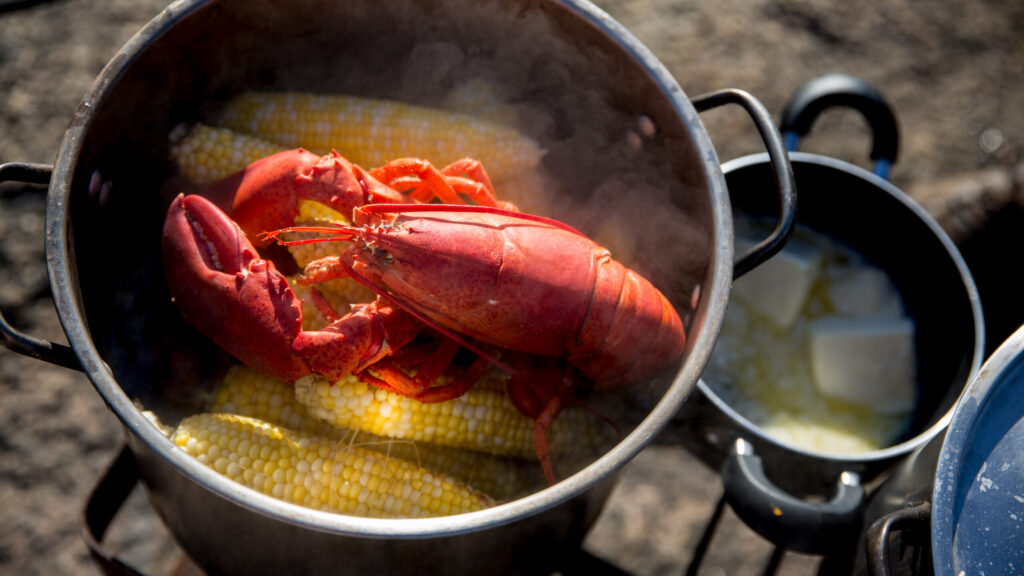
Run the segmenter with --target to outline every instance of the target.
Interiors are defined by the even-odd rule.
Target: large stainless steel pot
[[[8,347],[55,363],[82,368],[125,429],[131,459],[153,505],[186,552],[208,573],[272,574],[337,572],[473,574],[535,570],[559,562],[559,553],[576,548],[598,513],[619,469],[640,451],[675,414],[699,378],[720,329],[734,272],[732,219],[724,176],[696,111],[736,103],[749,113],[767,146],[780,196],[776,231],[735,263],[740,274],[772,255],[787,239],[794,216],[794,184],[781,138],[763,107],[744,91],[724,91],[690,101],[668,72],[636,39],[603,12],[585,1],[483,0],[472,2],[357,1],[181,0],[170,5],[125,45],[100,74],[72,118],[53,167],[6,164],[0,170],[3,180],[49,181],[45,243],[52,293],[72,350],[16,332],[3,321],[3,341]],[[585,469],[536,494],[477,513],[429,520],[375,520],[330,514],[290,505],[236,485],[177,450],[139,408],[151,409],[170,424],[192,407],[179,405],[171,375],[209,376],[210,345],[185,327],[165,290],[159,258],[159,235],[174,170],[167,159],[168,134],[178,122],[202,119],[208,105],[245,89],[346,90],[381,97],[403,96],[428,105],[439,96],[424,88],[478,73],[514,102],[544,109],[547,155],[544,161],[563,206],[579,206],[612,183],[613,197],[600,196],[603,217],[577,222],[584,230],[619,217],[622,206],[642,210],[647,227],[632,230],[654,278],[664,281],[687,313],[687,356],[673,372],[651,386],[655,398],[614,449]],[[463,55],[434,69],[417,49],[426,46]],[[607,163],[631,175],[627,180],[595,169]],[[396,95],[394,88],[405,83],[424,89]],[[100,489],[117,491],[117,479]]]
[[[919,401],[907,431],[889,447],[853,454],[807,449],[772,437],[731,405],[716,390],[710,369],[698,384],[699,393],[682,408],[680,419],[688,432],[684,442],[708,464],[722,471],[726,499],[741,518],[766,538],[786,548],[831,555],[850,554],[861,531],[866,485],[901,459],[943,432],[957,397],[982,364],[984,351],[984,325],[979,296],[967,265],[948,236],[915,201],[884,178],[898,153],[898,132],[894,114],[878,91],[856,77],[837,74],[815,78],[795,92],[782,116],[781,127],[792,151],[824,110],[835,106],[852,108],[864,115],[875,137],[871,149],[876,173],[821,155],[791,151],[790,158],[801,196],[797,224],[825,234],[853,248],[892,277],[915,324]],[[771,214],[774,207],[756,192],[770,181],[769,163],[762,154],[729,161],[723,167],[736,212],[750,218]]]

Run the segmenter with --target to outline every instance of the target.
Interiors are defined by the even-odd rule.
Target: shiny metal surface
[[[577,547],[608,493],[617,471],[642,449],[678,410],[699,378],[720,328],[731,281],[733,259],[732,226],[724,180],[715,153],[690,101],[669,74],[637,40],[603,12],[587,2],[518,2],[519,16],[543,19],[547,35],[587,50],[579,80],[605,87],[619,106],[648,115],[658,128],[658,153],[667,153],[697,224],[707,231],[707,251],[699,255],[701,293],[691,314],[686,358],[652,409],[614,449],[582,471],[539,493],[474,514],[423,520],[383,520],[346,517],[298,507],[250,491],[214,473],[180,451],[139,411],[139,406],[174,409],[155,384],[165,370],[144,343],[168,303],[146,301],[157,288],[159,263],[150,252],[153,221],[159,218],[159,181],[169,168],[152,159],[176,121],[213,95],[235,91],[251,82],[298,83],[301,73],[281,66],[281,59],[315,67],[334,41],[344,44],[347,22],[337,11],[360,10],[382,19],[404,17],[379,2],[324,3],[309,1],[290,3],[182,0],[172,4],[132,39],[107,66],[83,100],[66,133],[53,174],[47,208],[46,249],[53,294],[68,340],[100,395],[127,428],[128,440],[153,505],[189,554],[212,573],[275,574],[349,568],[363,572],[469,574],[532,570],[531,561],[568,546]],[[139,191],[127,204],[102,205],[87,197],[87,183],[94,174]],[[474,19],[470,9],[466,18],[476,38],[501,37],[519,21]],[[112,228],[139,239],[128,255],[111,260],[107,246]],[[316,34],[317,23],[327,19],[337,28]],[[111,320],[111,308],[126,300],[130,302]]]

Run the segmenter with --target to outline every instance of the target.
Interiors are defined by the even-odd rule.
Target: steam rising
[[[709,205],[704,173],[690,135],[661,91],[629,55],[611,46],[600,30],[583,26],[559,7],[484,1],[442,3],[403,1],[367,3],[341,2],[315,8],[322,13],[315,22],[297,21],[292,3],[259,3],[246,26],[258,29],[276,21],[274,34],[284,34],[295,42],[278,43],[258,57],[279,60],[273,79],[255,87],[249,78],[243,88],[329,92],[393,99],[467,113],[510,125],[538,141],[546,151],[540,170],[509,183],[497,183],[499,196],[517,203],[522,209],[567,221],[610,249],[616,258],[647,276],[687,313],[691,291],[703,280],[712,254]],[[316,57],[310,57],[310,46],[317,46]]]

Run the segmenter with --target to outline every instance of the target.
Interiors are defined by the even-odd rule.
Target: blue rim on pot
[[[933,564],[937,574],[956,574],[975,571],[1011,572],[1024,564],[1024,354],[1024,329],[1018,329],[985,363],[978,375],[963,393],[953,413],[940,455],[932,496],[932,548]]]
[[[958,399],[944,437],[938,437],[914,454],[913,466],[902,466],[880,491],[886,496],[875,505],[882,514],[870,524],[865,540],[866,566],[870,573],[881,576],[897,572],[898,560],[891,552],[898,533],[902,542],[924,557],[919,566],[942,576],[985,573],[1011,574],[1024,563],[1024,327],[1020,327],[995,350]]]

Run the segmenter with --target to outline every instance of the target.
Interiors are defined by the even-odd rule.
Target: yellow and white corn
[[[215,127],[203,124],[189,125],[178,125],[171,133],[171,157],[181,173],[197,186],[207,186],[237,172],[252,162],[287,149],[274,143],[224,128]]]
[[[287,382],[269,376],[241,364],[231,365],[213,392],[212,399],[207,407],[208,412],[230,413],[255,418],[291,429],[327,437],[336,440],[352,439],[353,431],[336,427],[326,422],[312,418],[303,405],[296,401],[293,386]]]
[[[534,460],[524,461],[498,457],[483,453],[388,438],[336,426],[310,416],[303,405],[296,401],[292,385],[240,365],[230,368],[215,392],[208,411],[235,414],[254,418],[302,432],[314,434],[342,443],[348,444],[414,463],[435,473],[451,477],[499,501],[513,499],[543,485],[543,479]]]
[[[425,403],[367,385],[351,374],[332,384],[326,380],[307,376],[295,383],[296,398],[312,416],[338,426],[360,430],[383,436],[520,458],[536,457],[534,439],[535,421],[521,414],[511,401],[502,384],[492,372],[488,377],[492,382],[480,381],[462,396],[445,402]],[[614,435],[610,426],[586,410],[570,405],[555,420],[547,436],[553,457],[595,455],[608,446]]]
[[[206,413],[188,417],[181,422],[171,438],[174,443],[207,466],[245,486],[281,500],[324,511],[370,517],[407,518],[440,516],[474,511],[494,505],[489,498],[455,481],[399,459],[330,439],[273,425],[254,418],[222,413]]]
[[[375,168],[397,158],[414,157],[427,159],[439,168],[467,156],[481,161],[492,180],[497,181],[535,167],[544,153],[538,144],[515,129],[473,116],[394,101],[349,96],[291,92],[245,92],[228,102],[218,121],[219,125],[252,135],[288,148],[302,147],[323,155],[334,149],[351,161],[367,169]]]

